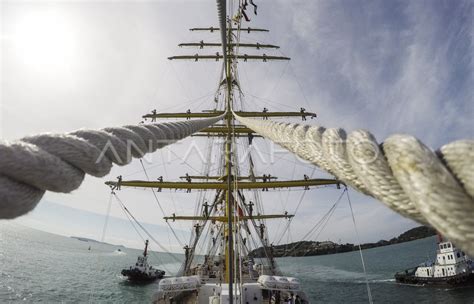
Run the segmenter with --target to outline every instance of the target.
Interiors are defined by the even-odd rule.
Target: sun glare
[[[33,12],[19,16],[11,34],[17,57],[24,64],[34,68],[52,69],[56,70],[69,68],[74,62],[77,55],[77,47],[76,38],[72,30],[71,22],[64,16],[57,12]]]

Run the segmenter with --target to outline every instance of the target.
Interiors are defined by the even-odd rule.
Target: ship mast
[[[304,120],[316,117],[316,114],[303,110],[292,112],[272,112],[265,109],[261,112],[254,111],[234,110],[234,87],[241,91],[237,79],[237,62],[244,62],[256,60],[266,62],[272,61],[291,60],[287,57],[241,53],[237,53],[237,49],[275,49],[280,47],[274,45],[255,43],[240,43],[239,35],[234,34],[238,32],[250,34],[254,32],[269,32],[265,29],[253,28],[241,28],[241,19],[230,18],[224,14],[224,17],[220,16],[220,27],[196,28],[189,29],[194,32],[204,31],[221,32],[221,43],[207,43],[203,41],[187,43],[181,43],[180,46],[189,46],[201,49],[212,47],[222,47],[222,54],[208,55],[200,54],[168,57],[169,60],[209,60],[218,61],[223,60],[225,79],[221,80],[218,90],[225,85],[223,110],[213,109],[195,113],[190,111],[175,113],[160,113],[155,110],[143,116],[145,120],[149,119],[154,123],[157,119],[202,118],[214,117],[225,113],[225,121],[202,130],[192,136],[225,137],[224,147],[223,176],[182,176],[186,181],[171,182],[161,179],[157,181],[122,180],[105,182],[110,186],[154,188],[159,189],[186,189],[188,193],[192,189],[213,190],[217,192],[209,214],[190,216],[175,215],[163,217],[166,221],[185,220],[206,222],[211,221],[223,224],[225,246],[224,251],[225,272],[222,278],[224,282],[229,284],[229,294],[232,300],[234,277],[235,253],[234,249],[236,241],[233,234],[238,232],[234,226],[239,223],[253,222],[257,220],[284,218],[292,218],[291,214],[254,214],[245,207],[243,215],[239,209],[239,218],[235,217],[238,200],[233,196],[233,192],[237,191],[242,200],[243,190],[289,188],[295,187],[307,190],[311,187],[325,185],[339,185],[340,181],[333,179],[311,179],[280,181],[275,177],[263,176],[254,176],[253,171],[247,177],[238,173],[237,163],[233,158],[233,142],[236,138],[243,137],[253,138],[259,136],[250,129],[244,126],[235,124],[234,113],[242,117],[249,117],[265,119],[272,117],[300,117]],[[217,211],[215,206],[220,202],[225,202],[224,215],[211,214]],[[196,231],[196,238],[189,254],[193,256],[195,247],[200,236],[198,224]],[[189,274],[192,259],[187,258],[184,267],[184,274]],[[224,3],[224,9],[220,8],[220,13],[226,12]],[[266,245],[261,237],[263,246]]]
[[[145,247],[143,255],[144,256],[146,257],[147,255],[147,251],[149,242],[150,241],[146,240],[145,245]]]
[[[225,279],[229,284],[229,294],[233,301],[233,283],[234,269],[233,265],[234,258],[233,229],[232,225],[233,215],[233,203],[231,203],[232,187],[232,130],[233,126],[232,119],[232,115],[227,115],[226,123],[228,130],[225,145],[225,161],[227,180],[227,185],[225,205],[226,215],[228,220],[226,229],[225,230],[225,237],[227,241],[227,244],[225,252],[225,259],[226,265],[225,270]],[[232,112],[233,99],[232,92],[232,84],[231,63],[230,59],[232,56],[232,49],[231,45],[232,41],[232,25],[230,24],[226,37],[227,43],[227,53],[225,65],[226,77],[227,82],[226,89],[226,112],[229,114]]]

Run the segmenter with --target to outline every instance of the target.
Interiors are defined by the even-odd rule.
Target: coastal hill
[[[308,256],[332,254],[358,250],[358,246],[350,243],[340,244],[329,241],[301,241],[288,244],[273,246],[266,250],[272,250],[274,257],[291,256]],[[430,227],[420,226],[409,230],[389,240],[381,240],[375,243],[369,243],[361,244],[361,249],[366,249],[390,245],[424,238],[436,235],[436,231]],[[261,247],[254,250],[249,254],[255,257],[261,257],[265,256],[265,251],[263,247]]]

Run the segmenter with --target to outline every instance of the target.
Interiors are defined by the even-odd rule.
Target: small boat
[[[430,261],[422,264],[417,267],[406,270],[395,274],[395,279],[398,283],[422,285],[443,285],[458,286],[474,284],[474,266],[471,259],[462,251],[458,249],[449,241],[443,242],[440,240],[435,261]]]
[[[143,255],[138,256],[137,262],[134,266],[130,266],[129,269],[123,269],[121,272],[122,275],[127,277],[131,281],[138,281],[140,282],[153,281],[157,279],[161,279],[164,275],[165,271],[157,269],[152,266],[148,265],[147,258],[147,250],[149,241],[146,239]]]

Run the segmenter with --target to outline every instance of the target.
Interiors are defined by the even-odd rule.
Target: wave
[[[369,279],[369,284],[386,283],[393,283],[397,281],[393,278],[389,278],[391,279]],[[364,280],[358,280],[353,283],[362,284],[366,284],[366,281]]]
[[[282,271],[287,274],[291,273],[305,280],[327,282],[343,283],[362,284],[366,284],[366,276],[363,271],[345,270],[333,266],[313,265],[310,267],[306,267],[302,268],[298,267],[293,267],[286,269],[282,266]],[[367,276],[370,284],[391,284],[395,282],[394,277],[387,277],[387,274],[377,274],[368,272]]]
[[[298,275],[308,276],[312,279],[325,281],[348,282],[353,282],[359,280],[365,280],[365,273],[361,272],[352,271],[339,269],[334,267],[318,265],[317,267],[312,267],[309,269],[305,269],[305,271],[297,271]],[[369,280],[374,279],[379,279],[379,276],[374,276],[369,274]]]
[[[391,279],[383,279],[373,280],[370,282],[378,283],[393,282],[397,281],[393,278],[389,278]]]

